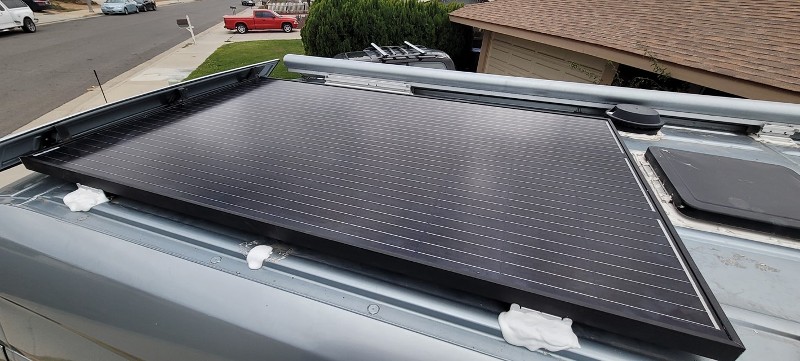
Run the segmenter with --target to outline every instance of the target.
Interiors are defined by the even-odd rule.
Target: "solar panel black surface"
[[[311,248],[323,249],[495,298],[552,313],[631,336],[707,354],[711,348],[732,346],[724,318],[682,254],[681,247],[648,197],[608,121],[603,120],[283,81],[271,81],[246,85],[91,135],[23,160],[27,167],[243,228]]]

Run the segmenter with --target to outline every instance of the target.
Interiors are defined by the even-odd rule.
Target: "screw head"
[[[372,304],[368,306],[368,312],[373,315],[377,314],[380,310],[380,308],[379,306],[375,304]]]

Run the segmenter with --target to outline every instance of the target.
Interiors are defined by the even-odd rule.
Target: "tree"
[[[649,60],[652,68],[652,72],[623,66],[618,67],[611,85],[617,86],[634,88],[675,92],[685,92],[689,89],[690,83],[673,78],[665,66],[664,67],[654,53],[646,46],[637,42],[635,46],[643,52],[643,56]]]

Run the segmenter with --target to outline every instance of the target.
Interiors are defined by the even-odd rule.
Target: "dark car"
[[[157,9],[156,4],[154,0],[133,0],[137,3],[137,7],[140,12],[152,11],[156,11]]]
[[[357,51],[337,54],[333,58],[361,61],[429,68],[451,70],[455,70],[455,66],[450,56],[446,53],[440,50],[427,48],[423,46],[416,46],[407,41],[404,46],[379,46],[373,43],[371,48],[364,49],[363,51]]]
[[[27,4],[30,9],[36,12],[41,12],[50,8],[51,6],[49,0],[22,0],[23,2]]]
[[[255,4],[256,4],[254,0],[242,0],[241,3],[244,6],[255,6]]]

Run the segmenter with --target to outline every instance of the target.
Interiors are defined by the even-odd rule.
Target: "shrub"
[[[406,41],[447,52],[458,66],[468,61],[469,52],[472,36],[471,28],[460,24],[450,23],[448,14],[464,5],[457,3],[444,4],[435,0],[424,2],[413,0],[316,0],[312,4],[308,17],[302,31],[302,39],[306,54],[316,56],[331,57],[339,53],[360,50],[369,47],[371,42],[381,45],[401,45]]]

